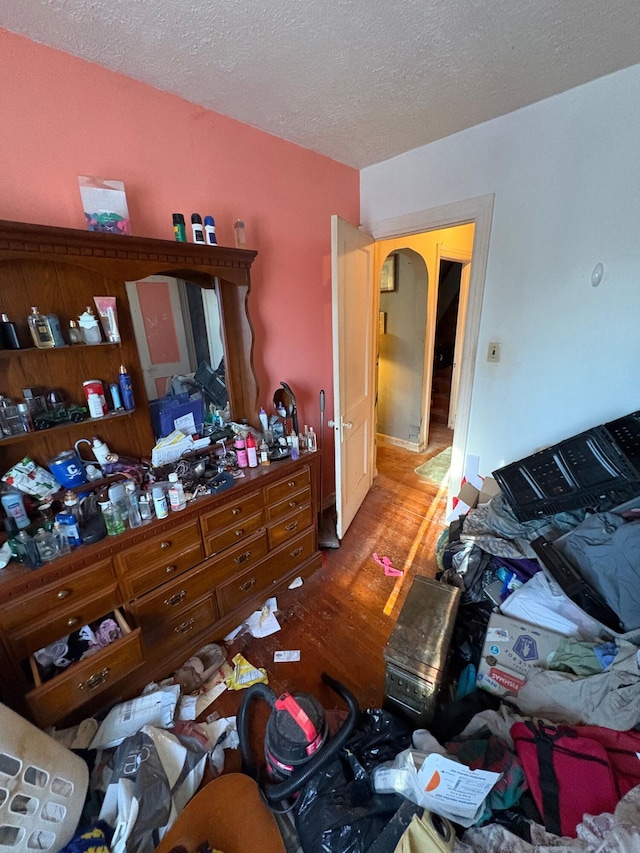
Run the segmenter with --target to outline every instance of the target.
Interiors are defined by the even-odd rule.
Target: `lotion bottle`
[[[243,468],[248,467],[248,459],[247,452],[245,448],[245,439],[238,435],[234,442],[234,447],[236,452],[237,460],[238,467]]]
[[[209,245],[217,245],[217,241],[215,229],[215,219],[211,216],[205,216],[204,223],[204,230],[206,238],[206,243]]]
[[[249,433],[246,440],[246,449],[249,467],[253,468],[258,467],[258,463],[256,443],[255,439],[251,433]]]
[[[194,212],[191,217],[193,241],[194,243],[205,244],[205,237],[202,223],[202,219],[200,215]]]

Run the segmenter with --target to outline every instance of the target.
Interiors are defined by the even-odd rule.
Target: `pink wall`
[[[259,251],[252,272],[250,311],[256,337],[255,360],[263,404],[270,412],[272,395],[282,379],[290,384],[298,400],[300,422],[319,426],[318,393],[321,387],[327,392],[327,419],[332,415],[330,215],[336,213],[357,225],[359,221],[359,172],[336,162],[131,79],[0,29],[0,117],[0,219],[85,228],[77,180],[79,174],[124,180],[134,235],[173,239],[171,212],[182,211],[189,222],[192,211],[215,216],[218,241],[233,246],[233,221],[245,219],[248,247]],[[326,490],[332,489],[332,453],[325,464]],[[331,430],[327,430],[327,451],[333,450]]]

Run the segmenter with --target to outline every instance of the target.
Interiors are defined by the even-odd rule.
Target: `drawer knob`
[[[288,481],[287,485],[290,489],[291,488],[295,487],[296,484],[295,481]]]
[[[244,530],[242,529],[237,529],[235,532],[236,537],[240,537],[244,535]]]
[[[67,627],[71,628],[77,624],[78,624],[80,618],[76,617],[70,617],[67,621],[66,623]]]
[[[192,629],[195,623],[195,619],[191,618],[177,626],[173,631],[177,634],[182,634],[186,633]]]
[[[285,530],[290,531],[288,532],[294,531],[298,528],[299,524],[299,521],[295,521],[290,523],[290,524],[285,526]]]
[[[256,582],[256,578],[254,577],[240,586],[239,588],[242,592],[250,590],[255,584]]]
[[[98,673],[91,676],[84,682],[78,683],[78,689],[92,691],[96,689],[106,682],[111,670],[110,667],[105,667]]]
[[[237,507],[232,510],[232,515],[234,515],[235,516],[240,514],[241,512],[241,508]]]
[[[240,564],[244,563],[249,559],[251,555],[251,551],[247,551],[235,558],[234,561],[236,564]]]
[[[171,547],[171,542],[169,541],[162,541],[160,544],[160,549],[165,550]]]
[[[56,595],[57,599],[62,600],[67,598],[72,592],[70,589],[66,588],[58,591]]]
[[[295,558],[299,557],[303,552],[303,547],[299,547],[294,550],[294,551],[290,552],[290,557]]]
[[[176,606],[181,603],[184,599],[186,595],[186,591],[184,589],[177,593],[164,600],[164,604],[171,607]]]
[[[293,508],[297,505],[297,501],[293,500],[292,500],[288,502],[288,506],[292,508]]]
[[[174,572],[176,568],[176,566],[174,565],[168,565],[170,566],[166,566],[165,571],[168,574],[170,574]]]

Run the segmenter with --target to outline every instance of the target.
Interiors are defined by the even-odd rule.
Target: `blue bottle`
[[[135,409],[135,403],[132,388],[131,378],[124,365],[120,365],[118,381],[122,398],[122,403],[126,411]]]

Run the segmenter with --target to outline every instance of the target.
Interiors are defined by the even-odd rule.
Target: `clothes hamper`
[[[35,850],[56,853],[70,841],[76,831],[84,804],[88,785],[88,769],[84,761],[7,707],[0,703],[0,852],[23,853]]]
[[[412,585],[384,651],[385,666],[385,689],[384,704],[389,710],[400,712],[417,727],[427,726],[433,715],[443,678],[461,592],[458,588],[418,575]]]

